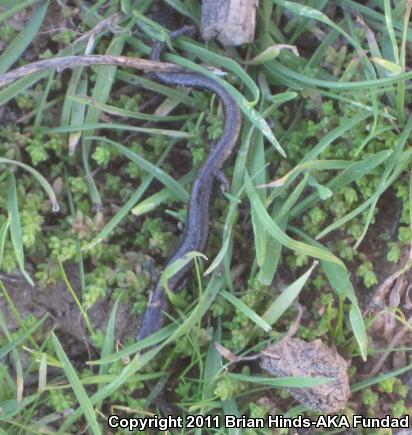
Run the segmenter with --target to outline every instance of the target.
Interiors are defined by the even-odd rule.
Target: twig
[[[303,306],[297,302],[298,314],[294,322],[287,333],[281,340],[282,341],[287,341],[291,339],[297,332],[301,325],[301,321],[303,313]],[[318,261],[315,261],[314,264],[318,265]]]
[[[386,350],[380,357],[373,367],[368,375],[368,377],[376,376],[389,356],[392,349],[396,347],[407,332],[411,329],[412,323],[412,317],[410,317],[400,330],[397,332],[390,342]]]
[[[379,309],[382,309],[385,305],[384,299],[391,289],[392,284],[398,279],[412,268],[412,261],[408,260],[401,268],[385,279],[385,280],[375,291],[372,299],[369,304],[368,308],[366,309],[365,314],[375,311]]]
[[[99,22],[96,26],[73,41],[72,46],[84,41],[89,41],[88,44],[89,45],[91,41],[95,41],[97,35],[99,35],[109,29],[113,33],[118,33],[126,31],[118,25],[121,19],[121,15],[117,13]]]
[[[0,88],[4,87],[20,78],[33,73],[50,69],[54,69],[59,72],[68,68],[73,68],[81,65],[85,66],[96,65],[115,65],[124,67],[128,67],[149,72],[155,71],[170,72],[180,72],[186,70],[182,67],[174,64],[149,60],[133,57],[105,55],[84,55],[80,56],[70,56],[48,59],[32,63],[13,70],[1,76],[0,77]]]

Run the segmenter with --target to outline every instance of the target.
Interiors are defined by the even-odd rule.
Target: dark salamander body
[[[168,85],[189,87],[204,90],[208,90],[216,94],[224,107],[225,121],[224,129],[220,138],[212,148],[205,161],[196,176],[189,199],[188,216],[181,244],[166,264],[165,268],[191,251],[203,251],[207,242],[209,226],[211,198],[214,184],[217,176],[226,160],[230,157],[240,134],[242,123],[242,114],[236,102],[224,88],[217,82],[201,74],[188,72],[178,73],[155,73],[153,77],[160,82]],[[137,340],[141,340],[157,331],[163,326],[167,310],[169,305],[167,295],[159,279],[153,291],[150,296],[142,324],[137,336]],[[184,278],[193,265],[192,261],[185,266],[168,281],[169,289],[173,292],[177,292]],[[151,57],[154,60],[159,60],[164,47],[164,43],[159,43],[154,46]]]

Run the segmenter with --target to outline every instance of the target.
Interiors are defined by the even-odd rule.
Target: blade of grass
[[[404,72],[406,71],[406,49],[407,33],[410,16],[411,15],[412,3],[407,0],[404,15],[402,37],[400,52],[400,63],[401,71]],[[399,119],[402,124],[405,119],[405,81],[398,81],[397,88],[397,106]]]
[[[52,342],[57,356],[63,365],[63,369],[72,387],[73,392],[78,400],[79,408],[86,419],[88,423],[90,431],[95,435],[101,435],[102,433],[96,418],[96,415],[92,403],[79,379],[75,369],[71,363],[57,337],[53,332],[52,335]]]
[[[7,47],[0,57],[0,75],[5,73],[21,56],[22,54],[30,44],[37,34],[44,19],[48,8],[49,2],[47,1],[35,8],[35,13],[32,19],[24,27],[16,37]]]
[[[107,364],[118,361],[121,359],[128,359],[132,355],[147,348],[153,347],[164,341],[168,338],[172,336],[177,329],[177,325],[172,324],[163,328],[154,334],[138,342],[132,344],[123,349],[116,352],[104,358],[88,362],[88,365],[93,366],[103,364]]]
[[[98,387],[103,384],[107,384],[115,380],[118,374],[107,374],[105,375],[100,375],[86,376],[80,379],[82,385],[97,385]],[[149,373],[138,375],[134,375],[129,378],[129,382],[143,382],[152,380],[156,380],[162,377],[167,373],[164,372],[158,372],[154,373]],[[49,384],[47,390],[60,390],[71,389],[70,383],[65,383],[57,382],[53,384]],[[63,365],[59,362],[60,366]]]
[[[248,167],[253,176],[254,182],[264,186],[266,182],[266,171],[262,170],[265,166],[265,156],[263,138],[259,131],[255,131],[252,137],[249,162]],[[254,233],[256,260],[260,267],[262,265],[266,256],[267,241],[268,239],[265,231],[260,224],[259,218],[256,214],[256,210],[252,208],[251,213],[253,233]],[[262,203],[266,203],[266,189],[260,189],[256,192]]]
[[[72,109],[74,103],[70,96],[77,93],[78,88],[80,80],[81,80],[82,74],[84,67],[78,66],[71,71],[71,75],[65,94],[62,108],[61,113],[61,117],[60,126],[69,126],[71,117]]]
[[[14,367],[16,379],[16,398],[18,402],[21,402],[23,397],[24,382],[23,379],[23,371],[21,359],[19,353],[16,348],[14,348],[11,353],[11,358],[14,363]]]
[[[306,161],[295,166],[287,173],[280,178],[266,184],[265,187],[271,187],[273,188],[280,187],[286,184],[290,185],[301,173],[307,170],[319,171],[330,170],[345,169],[352,164],[350,161],[338,160],[315,160],[311,161]]]
[[[43,353],[40,360],[39,364],[38,379],[38,392],[39,394],[43,393],[46,389],[47,385],[47,370],[48,366],[47,362],[47,354]]]
[[[76,304],[77,305],[82,316],[88,329],[90,335],[94,335],[95,334],[94,329],[89,318],[87,313],[84,309],[79,299],[68,278],[64,268],[62,262],[58,256],[57,257],[57,261],[59,265],[60,271],[61,276],[67,288]]]
[[[265,241],[265,250],[266,254],[260,267],[258,277],[260,282],[265,285],[271,285],[279,265],[279,261],[281,257],[282,249],[282,244],[278,242],[278,241],[271,237],[267,237]],[[271,215],[273,219],[279,227],[281,231],[285,232],[287,225],[287,216],[276,216],[276,212]]]
[[[202,401],[205,401],[213,397],[213,389],[214,385],[217,375],[220,371],[222,366],[222,359],[221,355],[217,350],[214,343],[220,343],[221,339],[221,325],[219,320],[218,326],[214,330],[212,338],[210,341],[206,358],[204,371],[203,375],[202,392]],[[206,411],[202,408],[202,412]]]
[[[352,330],[355,336],[355,338],[358,344],[359,348],[363,361],[367,361],[367,354],[368,338],[366,334],[366,330],[362,314],[359,307],[357,303],[356,304],[352,303],[350,308],[349,317]]]
[[[42,97],[35,111],[36,115],[33,123],[34,130],[40,126],[42,117],[46,108],[47,104],[47,100],[52,86],[54,77],[55,75],[55,71],[49,71],[48,78],[45,88],[43,92]]]
[[[301,276],[281,292],[281,294],[271,304],[262,317],[269,325],[274,325],[278,320],[286,311],[293,303],[300,293],[310,276],[313,270],[317,266],[317,262],[314,262],[310,268]]]
[[[189,10],[185,4],[180,1],[176,0],[165,0],[166,3],[170,6],[177,10],[180,14],[188,17],[191,18],[191,16]]]
[[[24,169],[33,175],[35,178],[43,188],[48,195],[53,207],[53,211],[59,211],[59,206],[57,202],[56,196],[51,185],[47,181],[38,171],[27,165],[18,161],[8,159],[0,157],[0,164],[3,163],[14,165],[16,165]]]
[[[392,51],[394,60],[396,64],[400,65],[399,51],[393,26],[392,18],[392,14],[390,0],[384,0],[384,5],[386,25],[387,33],[389,37],[391,44]]]
[[[81,250],[81,243],[78,235],[75,236],[76,249],[75,258],[78,266],[78,270],[80,289],[79,288],[80,294],[84,294],[86,286],[85,279],[85,271],[82,251]],[[74,222],[76,219],[77,213],[72,193],[70,187],[70,181],[69,183],[66,167],[64,167],[64,182],[70,213]]]
[[[242,313],[251,320],[259,327],[267,333],[272,329],[269,323],[263,318],[257,314],[251,309],[240,299],[225,290],[222,290],[219,294],[227,300],[234,306],[236,310],[240,311]]]
[[[224,401],[222,401],[222,406],[225,416],[234,416],[238,418],[242,417],[238,408],[236,400],[233,398]],[[239,428],[228,428],[228,435],[242,435],[243,431]]]
[[[105,104],[94,101],[89,97],[83,97],[70,95],[68,98],[75,102],[76,102],[97,108],[103,112],[118,116],[127,117],[135,119],[153,121],[171,122],[178,121],[184,121],[194,116],[190,115],[173,115],[163,116],[149,114],[130,110],[123,109],[118,107]]]
[[[115,333],[116,319],[119,302],[120,298],[117,299],[113,307],[107,324],[105,337],[103,345],[101,352],[101,358],[103,359],[108,356],[114,351],[115,337]],[[99,375],[105,375],[109,373],[110,364],[101,364],[99,368]],[[101,403],[97,403],[96,405],[98,409],[101,407]],[[102,384],[98,384],[98,389],[102,388]]]
[[[152,128],[138,127],[132,126],[127,124],[105,123],[96,123],[92,124],[88,123],[82,123],[84,124],[66,126],[51,128],[42,128],[38,130],[42,133],[66,133],[82,131],[94,131],[97,129],[109,129],[126,131],[130,131],[148,134],[157,135],[162,135],[174,138],[191,138],[193,134],[184,132],[177,130],[172,130]]]
[[[10,234],[16,260],[21,272],[27,281],[32,286],[34,286],[34,282],[26,271],[24,264],[24,255],[23,240],[20,216],[18,208],[18,204],[16,182],[13,172],[9,172],[9,179],[7,195],[7,204],[8,218],[10,221]]]
[[[399,369],[384,373],[375,377],[371,379],[367,379],[357,383],[353,384],[351,388],[352,393],[353,393],[377,384],[387,379],[395,377],[412,370],[412,363],[406,366]]]
[[[149,162],[128,148],[118,143],[113,141],[106,138],[93,136],[89,139],[97,140],[109,144],[118,150],[122,154],[129,159],[135,163],[140,167],[149,173],[173,192],[178,199],[182,201],[187,202],[189,196],[187,191],[173,178],[155,165]]]
[[[86,105],[79,102],[74,102],[70,107],[70,115],[69,126],[73,127],[85,124]],[[82,131],[74,131],[70,133],[68,139],[68,146],[69,154],[73,154],[80,140],[82,135]],[[79,79],[77,86],[77,91],[82,94],[87,94],[88,79]]]
[[[173,193],[167,188],[163,188],[163,189],[156,193],[146,198],[138,204],[132,209],[132,214],[136,216],[141,216],[148,213],[156,208],[160,205],[166,202],[174,197]],[[192,170],[180,179],[177,181],[183,186],[185,186],[192,181],[196,170]]]
[[[6,240],[6,238],[10,223],[10,218],[9,216],[3,224],[0,230],[0,267],[1,267],[3,260],[4,249]]]
[[[256,383],[265,385],[276,388],[284,387],[289,388],[308,388],[321,385],[324,385],[334,381],[334,378],[320,377],[315,378],[307,377],[283,377],[275,378],[271,377],[253,376],[245,375],[237,373],[226,373],[228,377],[239,381],[251,383]]]
[[[340,260],[326,249],[324,248],[317,248],[295,240],[291,238],[279,228],[279,227],[273,220],[267,212],[257,195],[255,189],[249,176],[246,171],[245,175],[246,191],[251,202],[251,206],[255,208],[260,219],[261,224],[267,230],[268,234],[280,243],[292,250],[316,258],[333,262],[331,263],[343,264]]]
[[[407,72],[400,74],[395,77],[393,76],[377,79],[362,80],[349,82],[325,80],[314,78],[298,72],[282,64],[280,61],[273,60],[263,65],[273,74],[273,75],[283,82],[289,83],[289,86],[293,88],[303,89],[315,87],[345,91],[349,91],[369,89],[370,90],[408,80],[412,79],[412,71]]]

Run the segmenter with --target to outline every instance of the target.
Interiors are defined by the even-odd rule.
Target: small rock
[[[269,345],[262,353],[260,363],[261,367],[275,377],[325,377],[332,378],[336,380],[327,384],[304,388],[288,388],[289,393],[299,402],[312,410],[331,413],[340,410],[345,407],[350,394],[349,381],[347,373],[348,363],[339,355],[335,349],[327,346],[318,340],[309,343],[297,338],[286,338],[278,343]]]

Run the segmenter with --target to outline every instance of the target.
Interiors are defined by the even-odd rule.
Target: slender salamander
[[[191,251],[202,251],[205,247],[207,241],[209,226],[209,218],[212,192],[215,181],[225,161],[230,157],[240,135],[242,123],[242,115],[238,105],[231,95],[216,81],[199,73],[191,72],[180,72],[176,73],[154,73],[155,80],[168,85],[189,87],[203,90],[208,90],[216,94],[223,105],[225,117],[225,123],[222,135],[213,147],[196,175],[189,199],[188,214],[183,237],[178,248],[164,266],[167,267],[177,260],[182,258]],[[151,294],[141,326],[136,339],[141,340],[159,330],[164,323],[169,304],[167,295],[160,278]],[[190,269],[193,265],[193,261],[187,264],[168,280],[168,288],[173,292],[179,291],[182,282]],[[159,60],[165,48],[165,43],[159,42],[154,45],[151,55],[151,60]],[[189,27],[185,27],[175,32],[171,33],[171,37],[176,37],[188,32]]]

